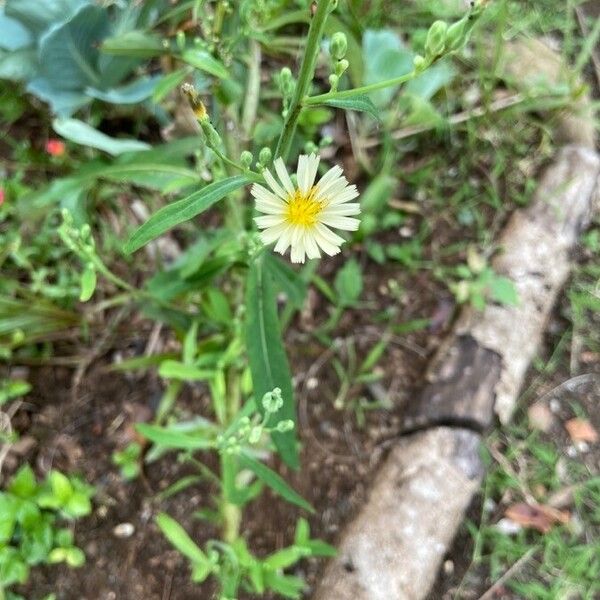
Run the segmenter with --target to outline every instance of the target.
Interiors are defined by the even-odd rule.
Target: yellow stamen
[[[317,218],[323,207],[322,202],[314,198],[315,194],[315,186],[309,190],[308,194],[304,195],[299,188],[295,190],[294,194],[289,197],[287,206],[286,219],[290,224],[306,226],[312,226],[317,222]]]

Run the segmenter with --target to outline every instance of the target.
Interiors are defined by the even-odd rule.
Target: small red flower
[[[0,205],[1,207],[4,202],[5,198],[5,192],[4,188],[0,187]]]
[[[61,156],[65,154],[65,144],[61,141],[57,139],[49,139],[46,143],[45,148],[46,152],[52,156]]]

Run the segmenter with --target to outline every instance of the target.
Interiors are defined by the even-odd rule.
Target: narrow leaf
[[[329,100],[326,100],[322,103],[329,106],[346,110],[350,110],[369,113],[375,120],[380,121],[379,111],[370,98],[364,95],[360,95],[352,98],[333,98]]]
[[[156,522],[162,532],[176,549],[188,558],[193,564],[209,564],[207,556],[194,542],[180,524],[165,513],[159,513],[156,518]]]
[[[112,155],[117,155],[127,152],[146,150],[150,148],[148,144],[137,140],[113,138],[97,130],[84,122],[77,119],[67,118],[55,119],[52,124],[56,133],[69,140],[76,143],[102,150]]]
[[[151,216],[149,220],[136,230],[124,247],[126,253],[132,253],[173,227],[194,217],[201,213],[233,191],[251,182],[246,176],[238,175],[211,184],[183,199],[172,203],[164,207]]]
[[[239,462],[241,467],[249,469],[262,481],[274,491],[289,502],[298,506],[314,514],[314,508],[287,484],[278,474],[262,463],[247,454],[242,452],[239,456]]]
[[[275,290],[271,274],[268,270],[264,252],[251,263],[247,280],[246,299],[246,344],[254,389],[254,395],[258,410],[263,413],[261,401],[263,395],[277,387],[281,389],[284,405],[271,419],[270,426],[281,420],[292,420],[296,423],[296,412],[290,371],[286,354],[283,346],[276,304]],[[272,438],[284,461],[293,468],[298,468],[295,428],[285,433],[273,432]]]
[[[185,62],[198,69],[206,72],[219,78],[224,79],[229,78],[229,74],[225,66],[205,50],[197,49],[189,49],[182,54],[181,59]]]
[[[207,449],[213,447],[213,442],[205,437],[200,437],[197,435],[189,434],[149,424],[140,423],[136,425],[137,431],[152,442],[172,449],[195,450]]]

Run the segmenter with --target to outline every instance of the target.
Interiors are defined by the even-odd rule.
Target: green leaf
[[[16,498],[6,494],[0,493],[0,550],[4,543],[8,542],[12,537],[16,521],[16,517],[18,506],[18,502]]]
[[[224,65],[205,50],[199,49],[189,49],[182,54],[181,59],[185,62],[198,69],[206,72],[219,78],[224,79],[229,78],[229,73]]]
[[[264,409],[261,402],[263,395],[277,387],[281,389],[284,402],[283,407],[271,418],[270,425],[282,420],[292,420],[296,424],[296,413],[290,369],[283,344],[277,312],[275,292],[272,276],[268,268],[268,263],[263,252],[252,261],[247,279],[246,298],[246,344],[254,389],[254,397],[259,411],[264,415]],[[286,464],[296,469],[298,465],[295,429],[285,433],[273,432],[272,439]]]
[[[211,565],[206,555],[189,536],[179,523],[165,513],[159,513],[156,518],[156,522],[162,532],[172,545],[191,561],[195,566],[200,565]]]
[[[337,273],[335,278],[334,285],[339,297],[340,304],[344,306],[352,306],[356,304],[362,292],[363,286],[362,273],[359,265],[356,260],[350,258]]]
[[[128,56],[142,58],[151,58],[162,54],[168,51],[168,47],[165,49],[161,38],[157,35],[149,32],[137,30],[131,30],[119,35],[108,37],[104,40],[101,48],[103,52],[114,55],[123,56]]]
[[[31,390],[31,386],[28,382],[21,380],[5,380],[0,382],[0,406],[10,400],[27,394]]]
[[[55,132],[72,142],[102,150],[112,155],[117,155],[127,152],[146,150],[150,148],[147,143],[128,139],[119,139],[113,138],[97,130],[84,122],[77,119],[67,118],[53,119],[52,125]]]
[[[162,427],[140,423],[136,425],[136,430],[149,440],[155,443],[172,449],[195,450],[200,450],[214,447],[213,441],[206,438]]]
[[[159,375],[162,377],[184,381],[204,381],[209,379],[214,376],[214,371],[205,369],[199,369],[192,365],[185,364],[175,360],[164,360],[159,367]]]
[[[509,305],[517,305],[519,301],[519,296],[517,290],[513,281],[506,277],[500,276],[494,276],[489,283],[490,293],[493,300],[502,304]]]
[[[274,491],[289,502],[298,506],[314,514],[314,508],[287,484],[278,474],[262,463],[242,451],[239,456],[239,462],[241,467],[251,470],[256,476]]]
[[[7,0],[5,6],[5,13],[9,16],[19,21],[34,33],[39,34],[54,23],[61,22],[70,18],[80,7],[88,4],[90,0],[44,0],[43,2],[39,0]]]
[[[9,484],[8,489],[9,492],[21,498],[31,498],[35,493],[38,487],[35,476],[31,468],[28,464],[24,464],[14,476]]]
[[[263,564],[275,570],[285,569],[293,565],[306,556],[311,553],[305,549],[299,546],[290,546],[274,553],[264,559]]]
[[[7,16],[0,7],[0,48],[14,52],[27,47],[31,45],[33,40],[30,32],[18,21]]]
[[[142,77],[137,79],[132,82],[120,87],[110,89],[105,91],[90,87],[86,88],[86,94],[92,97],[109,103],[118,104],[137,104],[150,97],[157,84],[161,76],[155,76],[153,77]]]
[[[282,261],[269,252],[264,258],[267,263],[267,267],[275,282],[286,295],[291,304],[298,309],[302,308],[306,294],[307,288],[305,281],[301,278],[299,274]]]
[[[81,274],[80,281],[80,295],[79,300],[82,302],[87,302],[92,296],[95,290],[97,281],[95,266],[90,262]]]
[[[86,560],[84,552],[80,549],[76,547],[71,547],[66,550],[65,560],[68,565],[73,568],[77,568],[83,566]]]
[[[132,253],[173,227],[194,217],[203,212],[230,193],[250,182],[249,177],[238,175],[211,184],[183,199],[172,203],[164,207],[151,216],[149,220],[137,229],[125,245],[124,249],[126,253]]]
[[[74,492],[67,502],[63,509],[64,513],[73,518],[78,518],[90,514],[92,508],[90,499],[86,494],[79,492]]]
[[[37,66],[37,60],[35,50],[27,48],[23,48],[13,51],[0,51],[0,79],[5,79],[13,81],[25,81],[36,75]]]
[[[54,470],[49,473],[48,479],[50,486],[55,497],[62,505],[68,501],[73,493],[73,488],[68,478],[64,474],[59,471]]]
[[[282,596],[295,600],[301,598],[302,591],[305,587],[305,583],[301,578],[293,576],[278,574],[280,573],[265,571],[265,582],[266,586]]]
[[[110,26],[107,9],[91,4],[85,4],[68,20],[51,28],[40,40],[39,49],[40,72],[43,77],[52,82],[56,82],[60,89],[75,91],[83,89],[87,86],[102,87],[102,77],[98,70],[99,45],[109,32]]]
[[[329,106],[346,110],[350,110],[362,112],[366,112],[379,122],[380,120],[380,108],[379,110],[367,95],[360,95],[350,98],[334,98],[324,101],[323,104]]]
[[[152,96],[153,102],[158,103],[171,91],[179,85],[186,77],[190,73],[191,69],[188,67],[186,68],[182,68],[172,72],[162,78],[155,87]]]

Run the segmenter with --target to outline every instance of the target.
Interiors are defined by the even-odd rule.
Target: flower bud
[[[262,435],[263,430],[261,426],[257,426],[253,428],[252,429],[248,437],[248,442],[251,444],[256,444],[259,442]]]
[[[279,84],[280,90],[284,97],[287,97],[292,95],[294,88],[294,82],[291,70],[285,66],[280,72],[279,79]]]
[[[337,75],[332,73],[333,74],[330,74],[328,79],[330,85],[332,89],[333,90],[337,89],[338,81],[339,83],[339,78]]]
[[[450,25],[447,32],[446,39],[446,44],[448,51],[452,51],[459,50],[466,42],[469,36],[469,30],[468,25],[470,17],[466,16],[460,20]]]
[[[435,57],[439,56],[444,50],[448,26],[446,22],[439,20],[432,24],[428,32],[425,45],[425,49],[428,56]]]
[[[270,148],[268,147],[264,147],[260,150],[259,155],[259,161],[261,165],[265,166],[269,164],[271,162],[272,158],[272,153]]]
[[[331,37],[330,48],[330,52],[332,56],[335,60],[341,60],[345,57],[347,50],[347,39],[346,35],[342,32],[337,32]]]
[[[272,392],[265,393],[261,401],[263,407],[266,413],[275,413],[279,411],[283,405],[283,400],[280,388],[274,388]]]
[[[246,169],[250,168],[251,165],[254,159],[252,153],[246,150],[241,153],[240,157],[240,161],[243,167]]]
[[[419,55],[415,55],[414,59],[413,60],[413,64],[415,71],[419,72],[424,70],[427,66],[427,62],[425,58],[423,56]]]
[[[278,432],[283,433],[290,431],[294,429],[294,423],[293,421],[288,419],[289,420],[283,420],[277,423],[276,427],[275,428]]]
[[[348,69],[349,65],[349,61],[345,59],[341,59],[343,60],[338,61],[335,68],[335,72],[338,77],[339,77]]]

